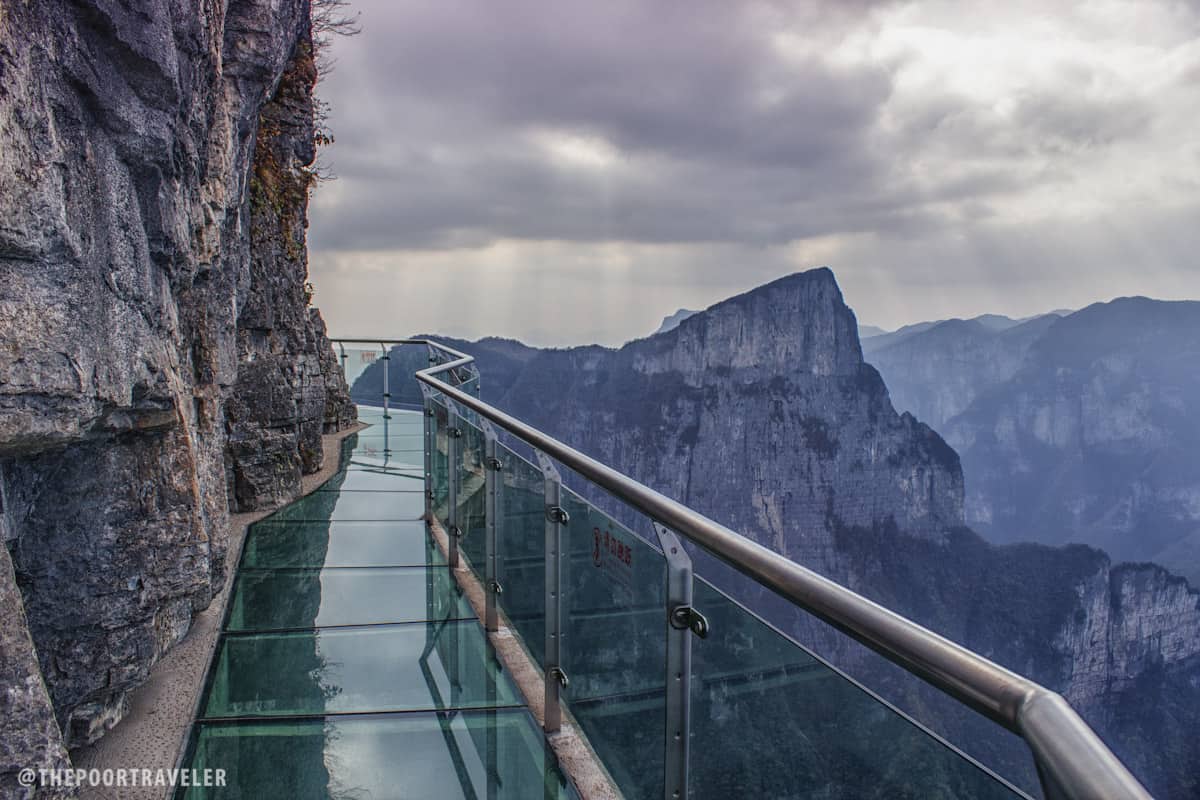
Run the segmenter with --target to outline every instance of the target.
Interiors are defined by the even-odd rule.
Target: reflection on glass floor
[[[226,786],[180,789],[180,798],[476,798],[575,797],[521,697],[499,662],[480,624],[420,518],[424,509],[421,453],[385,453],[377,414],[367,436],[350,437],[343,470],[316,492],[251,526],[189,752],[188,767],[226,770]],[[420,431],[420,414],[394,411],[389,427],[407,441]]]
[[[326,798],[433,798],[448,800],[483,798],[545,798],[569,796],[558,781],[557,772],[530,715],[524,710],[490,710],[482,711],[322,717],[297,720],[268,720],[236,723],[218,722],[201,724],[192,762],[193,768],[225,768],[228,788],[222,796],[246,798],[294,798],[298,800],[322,800]],[[197,789],[187,796],[204,796]]]

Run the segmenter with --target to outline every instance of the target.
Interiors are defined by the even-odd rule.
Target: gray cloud
[[[328,156],[340,180],[316,193],[311,234],[318,291],[344,305],[332,280],[372,253],[414,265],[453,251],[483,268],[501,243],[577,245],[577,261],[627,276],[631,292],[656,280],[652,262],[629,278],[627,259],[655,247],[671,247],[670,264],[691,262],[697,285],[736,286],[730,261],[746,275],[800,268],[819,258],[840,273],[868,274],[891,253],[955,252],[957,261],[937,273],[943,283],[994,272],[1010,260],[992,232],[1040,231],[1064,261],[1088,251],[1107,214],[1132,202],[1153,228],[1158,219],[1147,203],[1176,208],[1200,172],[1196,147],[1189,151],[1180,121],[1200,109],[1186,77],[1200,67],[1195,21],[1189,8],[1167,2],[1134,3],[1146,28],[1126,31],[1121,7],[1112,19],[1075,4],[1016,3],[967,16],[950,3],[700,1],[510,2],[361,0],[363,35],[337,42],[338,68],[321,88],[333,107],[337,144]],[[1024,37],[1022,19],[1058,22],[1064,39]],[[1078,240],[1044,234],[1069,229]],[[1130,190],[1129,172],[1146,185]],[[1069,212],[1067,228],[1052,220]],[[633,325],[625,314],[612,325]]]

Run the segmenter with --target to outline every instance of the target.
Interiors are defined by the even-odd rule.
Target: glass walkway
[[[722,800],[743,797],[818,800],[901,799],[1130,798],[1149,796],[1060,697],[761,547],[482,402],[473,360],[435,342],[379,342],[373,350],[339,349],[357,398],[379,396],[383,409],[359,406],[366,428],[345,441],[341,470],[318,490],[251,526],[184,765],[226,770],[226,787],[181,789],[180,798],[578,798],[597,773],[609,781],[604,797]],[[1018,788],[923,727],[693,572],[691,557],[704,550],[800,610],[826,620],[981,717],[1023,739],[1040,781]],[[593,770],[578,786],[553,756],[565,723],[585,739]],[[509,674],[515,669],[532,671],[545,712],[539,725]],[[501,661],[490,635],[511,662],[522,647],[526,665]],[[392,397],[422,411],[386,411]],[[482,596],[478,614],[462,586]],[[558,463],[573,469],[565,484]]]
[[[226,787],[188,788],[180,797],[277,798],[552,798],[576,796],[559,772],[538,726],[494,653],[480,623],[421,519],[424,513],[422,413],[392,410],[386,455],[379,411],[363,408],[361,418],[375,425],[345,440],[341,471],[315,492],[250,527],[189,751],[187,767],[225,769]]]

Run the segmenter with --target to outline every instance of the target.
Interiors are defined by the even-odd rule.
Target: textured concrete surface
[[[623,796],[574,719],[566,705],[561,704],[562,725],[559,732],[547,738],[557,758],[561,770],[574,785],[584,800],[615,800]],[[542,671],[530,656],[519,636],[514,633],[505,615],[500,610],[497,631],[488,634],[498,657],[523,696],[526,703],[539,725],[544,721],[544,677]],[[485,619],[486,600],[483,586],[470,568],[468,559],[462,554],[459,567],[454,570],[456,580],[463,589],[481,622]],[[435,518],[431,526],[437,546],[448,557],[449,550],[447,534]]]
[[[96,744],[73,752],[74,765],[79,769],[107,768],[173,769],[180,758],[198,703],[205,671],[214,650],[233,582],[231,578],[207,609],[199,613],[189,634],[152,669],[149,679],[131,694],[130,708],[125,718]],[[364,427],[358,426],[323,437],[324,454],[321,470],[303,478],[302,495],[308,495],[336,473],[340,465],[341,440]],[[87,800],[160,800],[171,792],[151,787],[123,788],[95,787],[82,790],[79,796]],[[231,545],[227,554],[227,575],[234,575],[249,525],[272,512],[268,510],[231,515]]]

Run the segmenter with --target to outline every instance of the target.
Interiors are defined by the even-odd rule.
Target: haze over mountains
[[[1154,565],[1118,565],[1093,548],[989,544],[965,525],[966,491],[959,456],[943,438],[911,414],[896,411],[880,373],[864,360],[856,322],[828,269],[784,278],[691,315],[670,330],[614,349],[595,346],[541,351],[510,340],[445,341],[477,356],[485,399],[744,534],[1064,694],[1159,797],[1193,797],[1200,763],[1200,597],[1181,580]],[[994,730],[939,706],[930,693],[900,680],[853,645],[744,580],[727,586],[759,613],[937,725],[1010,776],[1024,769]],[[1023,341],[1055,320],[1003,326],[976,321],[965,328]],[[355,396],[367,403],[382,387],[382,365],[372,365],[355,385]],[[991,368],[1006,381],[1022,372],[1022,360],[1015,356]],[[393,358],[393,387],[419,362]],[[955,394],[941,404],[956,409],[974,403]]]
[[[988,325],[983,319],[930,323],[902,337],[895,334],[863,340],[865,357],[881,371],[897,409],[908,410],[940,432],[961,456],[966,484],[965,521],[993,541],[1081,542],[1103,548],[1118,560],[1158,562],[1200,586],[1200,366],[1200,303],[1123,298],[1061,316],[1053,314],[1005,326]]]

